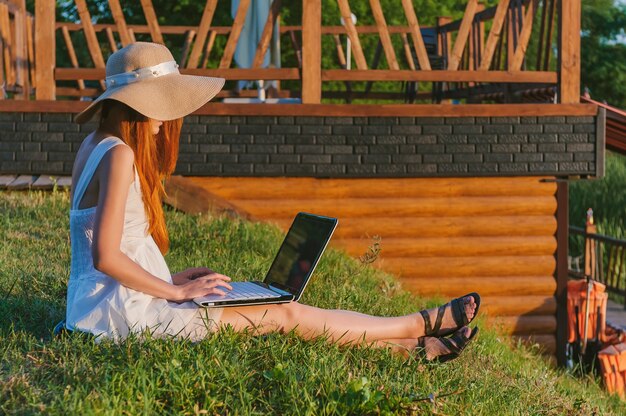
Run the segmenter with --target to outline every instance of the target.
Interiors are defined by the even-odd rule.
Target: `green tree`
[[[592,98],[601,101],[606,101],[610,104],[622,108],[626,108],[626,45],[624,41],[626,22],[626,3],[615,0],[583,0],[581,46],[582,61],[581,66],[581,79],[583,87],[588,87]]]

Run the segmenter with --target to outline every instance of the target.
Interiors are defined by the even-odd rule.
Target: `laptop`
[[[220,307],[283,303],[299,300],[310,278],[338,223],[338,219],[316,215],[301,212],[297,214],[286,236],[263,281],[231,282],[232,290],[223,295],[214,294],[193,299],[195,303],[203,307]]]

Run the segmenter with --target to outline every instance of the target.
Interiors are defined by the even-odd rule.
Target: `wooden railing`
[[[5,98],[10,94],[18,98],[29,98],[35,80],[34,69],[34,45],[33,38],[34,20],[32,15],[26,11],[25,0],[15,1],[0,0],[0,99]]]
[[[606,285],[609,293],[616,294],[626,309],[626,240],[622,240],[591,232],[587,229],[579,227],[569,226],[570,236],[577,238],[582,238],[584,242],[584,250],[582,258],[582,264],[570,264],[569,271],[570,276],[576,278],[584,278],[589,277]]]
[[[322,26],[322,0],[303,0],[301,25],[280,27],[284,50],[290,47],[294,61],[281,60],[279,68],[262,68],[263,58],[270,47],[274,23],[280,19],[281,6],[287,7],[288,3],[275,0],[258,45],[252,68],[232,68],[233,56],[251,0],[242,0],[231,26],[213,26],[213,17],[219,0],[208,0],[198,26],[160,26],[151,0],[140,0],[147,24],[141,25],[127,24],[119,0],[107,1],[115,23],[93,24],[85,0],[74,0],[81,23],[53,21],[55,0],[35,0],[35,19],[38,23],[35,39],[37,99],[55,99],[59,97],[93,97],[102,92],[106,56],[137,39],[168,43],[184,73],[221,76],[231,80],[286,80],[291,88],[274,92],[280,97],[301,97],[303,103],[318,103],[324,98],[384,98],[409,102],[424,100],[438,102],[453,98],[466,99],[470,102],[521,102],[519,91],[540,91],[541,100],[554,101],[555,92],[559,102],[572,103],[579,101],[579,68],[580,0],[502,0],[494,7],[486,9],[478,0],[459,0],[467,3],[461,20],[442,18],[432,27],[420,26],[419,15],[411,0],[398,0],[398,7],[402,7],[406,21],[405,25],[388,26],[379,0],[368,0],[375,25],[352,24],[349,0],[336,0],[344,23],[340,26]],[[391,81],[404,83],[404,91],[397,93],[371,93],[372,82]],[[55,61],[55,45],[67,55],[68,67],[59,67]],[[343,45],[345,38],[350,40],[354,69],[348,69],[347,52]],[[345,84],[345,90],[323,91],[323,83]],[[84,40],[88,54],[78,54],[73,43]],[[220,37],[226,38],[221,56],[217,56],[216,40]],[[322,38],[332,37],[333,48],[322,49]],[[231,90],[222,92],[222,96],[257,94]],[[323,57],[332,56],[334,64],[323,66]],[[372,36],[376,38],[375,47],[365,48]],[[0,0],[14,5],[24,0]],[[418,89],[417,82],[429,84]],[[60,46],[55,44],[55,39],[62,39]]]

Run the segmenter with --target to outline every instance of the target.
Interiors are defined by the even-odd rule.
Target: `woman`
[[[157,336],[174,336],[200,340],[219,328],[230,325],[237,331],[252,329],[261,333],[293,330],[306,339],[324,335],[331,341],[344,344],[364,341],[376,347],[386,347],[405,353],[420,347],[428,359],[446,360],[455,358],[476,333],[466,326],[477,313],[480,299],[477,294],[471,294],[436,309],[405,316],[388,318],[371,316],[349,311],[325,310],[293,302],[285,304],[208,309],[198,308],[191,299],[210,294],[223,294],[230,289],[230,278],[206,268],[195,268],[171,275],[163,257],[169,244],[162,207],[163,181],[175,168],[182,117],[194,111],[214,97],[224,84],[224,79],[181,75],[169,50],[163,45],[139,42],[128,46],[111,55],[106,66],[106,91],[75,119],[82,124],[100,112],[100,126],[84,140],[77,154],[73,169],[72,207],[70,213],[72,252],[71,274],[68,289],[66,321],[68,328],[84,331],[103,337],[124,338],[130,333],[148,329]]]

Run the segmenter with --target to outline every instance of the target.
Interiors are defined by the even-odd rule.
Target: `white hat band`
[[[106,77],[105,83],[107,89],[111,89],[117,87],[141,81],[142,80],[154,78],[174,73],[179,75],[178,64],[174,61],[168,61],[160,64],[148,67],[140,68],[136,70],[118,74]]]

